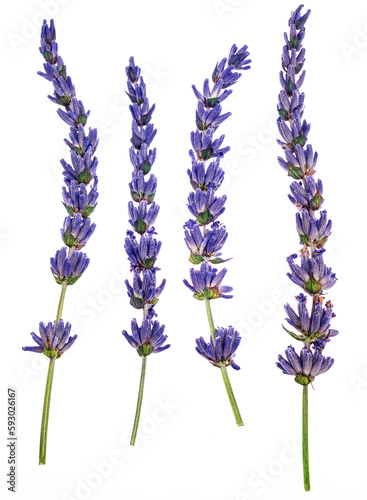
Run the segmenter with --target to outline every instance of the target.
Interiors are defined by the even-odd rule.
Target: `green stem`
[[[135,417],[133,429],[131,438],[130,445],[134,446],[135,445],[138,428],[140,418],[143,395],[146,369],[147,357],[147,356],[142,355],[142,365],[140,382],[139,389],[138,399],[137,404]]]
[[[65,297],[67,286],[67,282],[65,281],[63,281],[61,287],[61,291],[58,305],[55,323],[55,329],[57,325],[57,324],[61,318],[64,304]]]
[[[213,318],[211,310],[210,301],[209,299],[205,299],[206,310],[209,323],[210,330],[212,338],[214,344],[215,346],[215,335],[216,333]]]
[[[46,458],[47,438],[49,415],[50,408],[51,394],[53,379],[55,360],[58,358],[50,358],[49,368],[47,376],[44,400],[42,417],[40,437],[39,456],[39,465],[46,464]],[[57,311],[55,323],[55,329],[62,315],[65,296],[67,285],[66,281],[63,281],[61,287],[61,291]]]
[[[305,491],[310,491],[310,477],[309,462],[308,439],[308,386],[303,386],[303,409],[302,416],[303,414],[302,430],[302,434],[303,438],[302,442],[303,458],[304,484]]]
[[[42,416],[41,431],[40,436],[39,459],[39,465],[46,464],[47,433],[48,429],[49,412],[50,408],[51,393],[53,378],[55,359],[57,358],[50,358],[45,391],[43,411]]]
[[[240,414],[230,381],[225,364],[222,364],[220,367],[223,379],[227,392],[234,415],[238,426],[242,426],[244,425]],[[209,299],[205,299],[206,309],[210,330],[214,346],[215,344],[215,335],[216,333]]]
[[[236,422],[238,426],[244,426],[239,409],[237,405],[230,381],[227,371],[227,369],[225,365],[221,365],[221,371],[223,379],[227,392],[231,405],[236,421]]]

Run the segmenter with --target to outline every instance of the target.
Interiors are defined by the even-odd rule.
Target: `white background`
[[[27,500],[116,499],[139,500],[238,500],[275,499],[296,500],[304,498],[301,453],[301,387],[274,367],[277,357],[291,342],[282,328],[285,302],[293,303],[298,290],[286,277],[286,256],[300,249],[294,223],[294,208],[287,199],[289,180],[275,159],[281,153],[275,123],[283,34],[295,2],[242,0],[168,1],[22,0],[8,4],[1,17],[2,52],[1,105],[2,146],[0,247],[1,285],[0,498],[11,498],[6,489],[6,386],[18,389],[18,498]],[[310,454],[312,499],[365,498],[366,451],[367,343],[365,321],[366,168],[367,8],[363,1],[349,0],[343,8],[312,0],[305,6],[313,10],[306,26],[306,120],[312,123],[309,141],[320,154],[317,169],[325,189],[325,207],[333,221],[333,233],[327,245],[326,260],[340,279],[328,296],[337,315],[332,326],[341,331],[324,352],[336,359],[332,370],[315,381],[315,390],[310,390]],[[227,55],[232,43],[248,44],[253,62],[222,107],[234,114],[220,128],[231,148],[222,164],[228,174],[219,194],[228,194],[227,210],[222,217],[230,235],[223,254],[231,257],[225,283],[234,287],[234,300],[212,303],[216,326],[236,326],[243,338],[236,357],[240,372],[228,369],[245,425],[236,427],[220,374],[193,350],[196,336],[210,337],[203,303],[194,300],[182,283],[190,267],[181,227],[189,217],[185,205],[190,186],[186,172],[196,101],[191,89],[193,82],[200,88],[218,60]],[[20,349],[32,343],[29,332],[37,331],[39,321],[54,321],[60,289],[49,272],[49,259],[62,244],[59,231],[66,213],[61,203],[62,177],[59,160],[68,157],[68,147],[62,142],[69,129],[56,114],[57,107],[45,97],[52,93],[51,84],[35,74],[43,67],[38,48],[41,19],[55,17],[59,50],[76,87],[77,95],[92,112],[88,124],[99,129],[99,205],[92,218],[99,226],[85,249],[92,262],[83,278],[67,291],[64,314],[80,337],[71,350],[56,363],[49,429],[47,466],[38,466],[38,440],[48,359]],[[130,307],[123,282],[130,275],[123,245],[127,222],[128,183],[132,172],[128,154],[131,122],[125,90],[125,67],[131,54],[142,69],[151,103],[157,104],[153,122],[159,131],[154,142],[159,154],[153,169],[159,184],[156,200],[162,207],[156,226],[163,244],[158,263],[168,283],[156,310],[173,346],[167,352],[149,357],[138,446],[129,447],[140,373],[140,359],[121,334],[140,313]]]

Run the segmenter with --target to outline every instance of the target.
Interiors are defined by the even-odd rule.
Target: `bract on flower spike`
[[[65,218],[61,234],[64,245],[50,260],[52,273],[56,282],[62,286],[55,322],[50,322],[46,325],[41,322],[39,328],[40,338],[34,333],[30,333],[37,346],[23,347],[23,350],[42,353],[50,359],[46,385],[41,427],[39,457],[39,464],[45,464],[50,402],[55,360],[71,347],[77,336],[70,336],[71,324],[61,319],[67,286],[73,285],[82,275],[89,265],[89,259],[85,253],[80,251],[86,244],[97,226],[89,218],[96,206],[98,197],[96,172],[98,161],[94,154],[98,144],[97,129],[85,129],[90,112],[85,110],[83,103],[77,99],[74,86],[58,51],[54,21],[51,19],[49,26],[45,19],[42,26],[40,51],[45,60],[44,71],[37,74],[52,82],[54,93],[49,99],[62,107],[56,111],[62,119],[70,128],[69,138],[64,141],[70,147],[71,165],[62,159],[63,172],[65,185],[62,189],[63,203],[69,216]]]
[[[155,265],[162,244],[154,237],[156,233],[153,225],[157,218],[159,211],[159,206],[154,202],[157,186],[157,178],[152,174],[146,179],[154,163],[156,156],[156,149],[149,149],[157,131],[150,122],[155,105],[149,106],[149,101],[146,95],[146,87],[139,67],[135,65],[133,57],[131,57],[126,72],[128,78],[127,83],[127,94],[131,101],[130,110],[133,118],[130,157],[133,167],[132,180],[129,186],[132,200],[128,204],[129,223],[134,231],[128,230],[125,241],[125,248],[133,274],[132,285],[126,280],[127,291],[131,306],[143,311],[143,319],[140,328],[135,318],[131,324],[131,336],[125,329],[122,333],[130,345],[135,348],[142,361],[141,375],[137,405],[133,429],[130,444],[135,446],[141,410],[146,372],[147,356],[153,353],[158,353],[170,348],[169,344],[164,345],[167,338],[164,334],[165,326],[152,319],[156,316],[154,308],[165,285],[165,280],[157,287],[156,276],[158,269]]]
[[[290,268],[289,279],[309,295],[310,310],[307,305],[307,297],[303,292],[295,298],[298,303],[296,312],[289,304],[285,305],[288,327],[284,329],[292,338],[302,342],[303,346],[299,355],[291,345],[285,351],[286,357],[279,355],[276,365],[285,374],[292,375],[297,383],[303,386],[303,457],[304,487],[306,491],[310,491],[310,480],[308,442],[308,387],[317,377],[330,369],[335,361],[331,358],[323,356],[323,350],[330,339],[337,335],[338,331],[330,328],[331,319],[335,316],[332,310],[333,306],[329,300],[325,302],[325,291],[331,288],[337,281],[335,274],[324,263],[324,246],[331,233],[332,225],[325,210],[319,212],[324,200],[322,181],[314,179],[318,155],[307,142],[311,126],[303,119],[305,95],[299,91],[305,79],[304,63],[305,59],[305,49],[301,46],[305,35],[305,25],[310,13],[310,9],[302,15],[302,4],[291,15],[289,22],[289,34],[284,34],[286,44],[283,48],[280,78],[282,89],[279,95],[278,112],[278,127],[282,140],[276,141],[283,149],[284,157],[278,157],[278,162],[293,180],[290,186],[290,200],[298,210],[296,214],[296,227],[300,240],[300,265],[296,263],[298,257],[295,253],[286,258]]]
[[[240,368],[232,359],[241,339],[238,332],[231,326],[227,328],[215,328],[211,308],[211,300],[219,298],[230,299],[232,287],[221,284],[227,272],[224,268],[219,271],[213,266],[228,261],[220,253],[227,239],[228,234],[225,227],[218,220],[225,210],[226,195],[218,196],[217,191],[223,182],[224,172],[220,165],[220,161],[230,148],[223,147],[224,135],[214,139],[214,134],[219,126],[230,116],[231,112],[223,113],[221,103],[231,95],[232,89],[227,89],[241,78],[241,71],[250,69],[249,53],[246,45],[239,49],[234,44],[230,50],[228,58],[224,58],[216,65],[212,75],[213,84],[212,89],[208,78],[204,82],[202,93],[193,86],[193,90],[198,101],[196,115],[196,130],[191,133],[192,148],[189,153],[192,165],[188,172],[193,191],[189,194],[187,207],[194,218],[185,223],[185,241],[190,252],[189,261],[195,265],[201,265],[198,270],[190,269],[191,285],[187,280],[183,281],[195,298],[205,302],[211,336],[209,344],[201,337],[196,340],[197,345],[196,350],[214,366],[220,368],[227,392],[237,424],[242,426],[243,422],[236,402],[227,372],[227,366],[232,366],[236,371]]]

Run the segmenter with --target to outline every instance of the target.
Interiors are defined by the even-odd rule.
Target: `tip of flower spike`
[[[305,14],[301,16],[301,11],[304,6],[302,3],[297,9],[293,12],[289,22],[289,25],[293,23],[295,24],[297,30],[301,30],[304,26],[311,12],[309,8]]]
[[[135,65],[134,59],[135,58],[131,56],[129,59],[129,64],[130,65],[125,68],[126,74],[128,78],[132,83],[136,83],[139,79],[141,71],[139,67]]]

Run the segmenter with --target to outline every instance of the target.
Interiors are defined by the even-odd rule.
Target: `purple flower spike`
[[[302,212],[296,214],[296,227],[302,244],[308,246],[312,244],[318,249],[323,248],[329,237],[332,229],[332,221],[327,219],[327,211],[320,211],[320,218],[318,219],[312,218],[307,210],[303,210]]]
[[[182,282],[191,290],[195,298],[199,300],[207,299],[208,300],[219,298],[221,297],[227,299],[234,297],[227,294],[233,290],[233,288],[228,286],[222,286],[221,283],[228,270],[224,268],[218,273],[216,269],[205,263],[202,263],[198,272],[191,268],[190,273],[192,285],[190,285],[186,279]]]
[[[150,175],[148,181],[145,181],[143,172],[139,170],[132,173],[132,182],[129,184],[131,197],[135,202],[139,202],[145,199],[148,204],[152,203],[154,199],[156,193],[157,183],[157,179],[154,175]]]
[[[51,271],[56,281],[61,287],[55,323],[40,324],[40,337],[33,333],[31,334],[37,346],[22,348],[26,351],[40,352],[50,358],[44,401],[40,438],[39,455],[39,464],[45,464],[49,413],[55,360],[73,345],[77,335],[70,337],[71,323],[64,324],[61,319],[67,286],[74,284],[88,267],[89,258],[79,250],[84,247],[94,232],[96,226],[89,218],[96,206],[98,197],[97,186],[97,174],[98,160],[94,155],[98,144],[97,129],[85,128],[91,112],[85,110],[83,103],[76,97],[76,90],[71,78],[67,73],[66,67],[58,52],[55,25],[52,19],[49,24],[44,20],[41,30],[40,51],[44,59],[43,72],[37,73],[52,85],[53,95],[48,96],[51,101],[59,106],[56,113],[69,128],[68,138],[64,140],[70,150],[70,161],[61,160],[65,185],[62,189],[63,204],[68,214],[65,219],[61,234],[63,242],[66,246],[56,252],[55,257],[51,258]]]
[[[226,195],[217,196],[217,192],[222,185],[225,173],[220,164],[224,155],[230,150],[229,146],[223,146],[225,136],[214,137],[219,126],[232,115],[230,111],[223,112],[222,104],[232,93],[232,89],[227,89],[239,80],[242,71],[249,69],[250,60],[246,45],[239,49],[236,45],[232,45],[228,58],[221,59],[215,66],[212,76],[212,83],[205,78],[202,94],[195,86],[192,87],[198,102],[195,116],[196,130],[191,132],[191,140],[192,148],[189,152],[192,167],[187,171],[193,191],[189,193],[187,207],[194,219],[186,222],[184,226],[185,234],[185,242],[190,252],[189,261],[194,264],[200,264],[200,270],[190,269],[191,284],[185,278],[184,283],[196,299],[205,302],[211,335],[211,342],[207,345],[201,336],[197,341],[197,351],[214,365],[220,367],[237,425],[244,425],[230,384],[226,367],[230,365],[236,369],[240,369],[233,361],[233,356],[240,340],[237,332],[231,327],[227,329],[220,328],[216,330],[212,316],[210,301],[217,298],[232,298],[232,287],[221,284],[228,269],[218,270],[208,264],[221,264],[229,260],[221,258],[221,251],[227,240],[228,234],[225,227],[219,220],[225,211]]]
[[[76,181],[72,181],[67,189],[64,185],[62,193],[64,199],[63,204],[70,216],[71,215],[79,213],[85,218],[89,217],[93,212],[96,207],[99,194],[97,190],[98,182],[97,176],[95,176],[93,186],[88,190],[83,183],[79,185]]]
[[[83,218],[78,212],[74,217],[68,216],[65,218],[63,227],[61,230],[62,237],[64,242],[66,246],[70,247],[74,247],[80,249],[85,246],[91,236],[95,230],[96,224],[91,224],[90,218]]]
[[[160,325],[158,321],[151,321],[143,320],[141,328],[138,325],[136,319],[132,319],[131,328],[132,335],[129,335],[125,330],[122,333],[131,346],[135,348],[140,356],[147,356],[153,353],[159,353],[169,348],[170,344],[163,345],[167,339],[167,335],[164,335],[165,325]]]
[[[319,349],[315,349],[311,351],[304,347],[301,350],[300,355],[297,354],[292,346],[289,346],[285,352],[287,360],[280,355],[279,354],[276,366],[279,368],[286,374],[295,376],[295,381],[301,385],[305,386],[312,382],[315,378],[315,377],[324,373],[330,369],[334,363],[333,359],[329,357],[324,357]]]
[[[52,273],[55,279],[58,284],[65,282],[69,285],[73,285],[81,276],[87,268],[90,261],[86,254],[75,250],[68,256],[66,247],[61,248],[63,249],[57,251],[55,257],[50,259]]]
[[[219,252],[227,240],[228,234],[225,227],[218,222],[213,223],[211,227],[213,229],[206,231],[205,237],[203,236],[199,225],[193,221],[188,221],[185,225],[185,241],[187,246],[191,251],[189,260],[194,264],[198,264],[204,261],[216,264],[222,263],[231,259],[227,259],[223,260]]]
[[[136,208],[131,200],[129,203],[128,208],[130,218],[129,221],[131,225],[138,234],[142,235],[149,230],[156,220],[159,212],[159,206],[154,202],[148,207],[147,201],[143,199]]]
[[[128,204],[129,222],[133,229],[128,231],[125,241],[125,249],[134,275],[132,285],[126,280],[126,284],[131,305],[135,308],[143,310],[144,318],[142,329],[146,331],[154,327],[150,322],[155,315],[154,308],[164,288],[166,280],[163,280],[160,286],[156,287],[156,274],[159,270],[155,265],[162,243],[154,238],[155,232],[153,225],[157,219],[159,212],[159,207],[154,200],[157,187],[157,177],[152,174],[148,175],[154,163],[156,156],[156,150],[149,147],[157,132],[151,122],[152,116],[155,109],[155,105],[150,106],[146,93],[146,86],[142,77],[140,68],[136,64],[131,56],[126,72],[128,79],[127,85],[128,89],[127,94],[131,101],[130,110],[132,117],[132,146],[129,151],[133,168],[132,179],[129,185],[132,200]],[[139,331],[136,327],[132,334]],[[129,336],[123,332],[129,341]],[[146,356],[142,350],[141,355]],[[156,352],[160,351],[157,346]],[[134,342],[129,342],[135,346]],[[159,325],[156,321],[154,324]]]
[[[293,262],[297,256],[296,253],[286,258],[292,272],[286,275],[296,284],[304,289],[308,294],[316,296],[322,294],[324,290],[330,289],[338,280],[332,270],[324,265],[322,254],[314,252],[315,257],[310,258],[306,257],[301,259],[301,267]]]
[[[296,227],[300,243],[300,265],[296,263],[297,254],[290,255],[287,259],[291,272],[287,274],[291,281],[298,286],[311,297],[312,304],[308,308],[306,295],[302,293],[297,296],[297,311],[286,303],[285,309],[288,316],[285,321],[290,325],[290,330],[283,326],[284,330],[295,340],[302,342],[303,346],[299,356],[291,345],[286,351],[286,358],[279,356],[277,366],[286,374],[293,375],[296,381],[303,386],[303,404],[302,421],[304,486],[306,491],[310,491],[310,483],[308,449],[308,385],[319,375],[330,369],[335,361],[329,357],[324,357],[322,353],[332,338],[339,332],[331,327],[331,321],[335,315],[329,300],[324,304],[326,291],[332,288],[337,280],[336,275],[324,263],[325,245],[331,233],[333,223],[328,219],[325,209],[317,215],[324,202],[324,192],[322,180],[314,178],[319,157],[308,142],[311,128],[309,123],[304,119],[305,95],[301,91],[306,75],[304,68],[306,51],[302,44],[305,34],[305,24],[310,14],[310,10],[302,14],[302,4],[291,15],[289,22],[289,33],[284,33],[285,45],[282,52],[282,70],[280,74],[281,89],[278,100],[278,128],[281,138],[277,141],[282,149],[282,156],[278,157],[278,163],[291,179],[289,199],[298,211],[296,215]]]
[[[284,305],[288,316],[286,319],[287,323],[294,329],[296,329],[299,333],[297,334],[284,328],[293,338],[306,342],[317,344],[319,349],[325,348],[325,343],[338,334],[338,331],[330,328],[330,324],[331,320],[335,315],[332,310],[333,306],[329,300],[323,307],[323,301],[316,302],[311,313],[309,311],[306,304],[307,298],[302,293],[297,297],[298,303],[298,312],[294,311],[289,304]]]
[[[284,36],[286,44],[283,48],[281,80],[282,89],[279,94],[278,108],[279,116],[277,123],[282,140],[277,142],[282,146],[284,155],[278,158],[279,164],[293,180],[290,185],[289,199],[298,210],[296,214],[296,229],[302,246],[300,250],[301,264],[296,263],[297,254],[293,254],[287,258],[290,269],[288,276],[293,283],[297,285],[312,298],[312,304],[309,310],[306,305],[306,295],[300,294],[297,298],[299,311],[295,312],[289,304],[285,306],[288,316],[286,320],[293,330],[284,329],[295,339],[303,342],[308,349],[311,345],[320,350],[324,349],[329,340],[337,335],[338,331],[331,328],[330,322],[334,315],[330,300],[323,305],[325,292],[333,287],[337,280],[336,275],[324,263],[325,246],[331,234],[332,228],[332,221],[328,219],[326,210],[321,210],[324,200],[323,182],[314,178],[318,156],[311,145],[307,143],[311,126],[303,119],[305,95],[300,91],[305,75],[303,68],[305,60],[305,49],[301,46],[305,35],[305,24],[310,14],[309,9],[305,14],[301,14],[302,4],[292,13],[289,23],[290,32]]]
[[[154,232],[148,232],[144,235],[142,235],[139,242],[132,231],[127,231],[127,236],[125,240],[125,249],[131,264],[131,271],[135,272],[139,272],[145,269],[153,269],[161,247],[161,242],[156,240],[153,236]]]
[[[50,25],[44,20],[41,32],[41,44],[40,51],[45,60],[44,73],[38,73],[53,84],[54,95],[48,97],[54,102],[62,106],[57,112],[63,121],[69,125],[69,139],[65,139],[65,143],[70,147],[70,163],[62,159],[63,172],[65,184],[62,191],[63,203],[69,215],[65,218],[61,234],[64,243],[70,250],[67,256],[66,247],[56,252],[56,257],[51,259],[51,269],[57,283],[74,284],[88,267],[89,260],[85,254],[77,251],[87,244],[96,227],[89,219],[97,204],[98,194],[97,187],[98,181],[96,173],[99,160],[94,156],[98,143],[97,129],[85,128],[90,112],[85,110],[83,103],[77,99],[74,86],[70,78],[67,74],[66,67],[58,52],[54,22],[50,20]]]
[[[78,335],[70,336],[71,325],[68,321],[65,325],[62,319],[60,319],[55,328],[55,323],[49,322],[46,326],[42,321],[39,325],[39,330],[40,336],[38,336],[32,332],[31,335],[37,346],[27,347],[23,347],[23,351],[28,351],[42,353],[51,358],[58,358],[73,345]]]
[[[210,343],[206,343],[202,336],[196,340],[197,347],[196,348],[197,352],[209,361],[214,366],[219,367],[223,365],[228,366],[232,366],[235,370],[239,370],[240,368],[233,360],[236,350],[240,344],[241,338],[236,330],[231,325],[228,329],[222,328],[218,328],[215,333],[215,342],[214,344],[212,337]]]
[[[127,291],[131,306],[143,310],[143,319],[141,327],[133,320],[131,326],[132,336],[124,330],[122,333],[132,347],[134,347],[142,358],[142,369],[137,408],[131,441],[131,445],[135,444],[142,402],[147,358],[152,352],[159,353],[170,347],[164,344],[167,338],[164,334],[165,326],[152,319],[156,316],[154,308],[167,280],[163,280],[160,286],[156,287],[156,275],[160,269],[155,265],[162,243],[153,237],[156,233],[153,225],[156,221],[159,213],[159,207],[155,201],[157,186],[157,178],[152,174],[148,177],[156,158],[156,148],[149,149],[157,132],[151,121],[155,109],[155,105],[150,106],[146,93],[146,86],[142,77],[140,68],[136,65],[132,56],[126,71],[127,79],[127,95],[132,103],[129,107],[132,117],[132,129],[131,146],[129,150],[130,158],[133,168],[132,177],[129,187],[132,200],[128,204],[129,222],[133,229],[127,232],[125,247],[131,270],[134,274],[132,285],[126,280]]]
[[[193,216],[197,219],[198,223],[202,225],[206,225],[214,221],[224,213],[225,209],[224,205],[227,198],[225,194],[219,198],[215,197],[215,192],[212,188],[207,191],[203,191],[199,188],[194,192],[196,193],[191,192],[188,199],[188,208]]]
[[[133,285],[132,287],[126,279],[125,283],[128,291],[128,295],[130,298],[130,303],[134,308],[147,310],[155,306],[158,301],[158,298],[162,292],[165,286],[166,280],[163,280],[160,286],[156,287],[156,281],[155,272],[146,269],[143,273],[135,273],[133,279]]]
[[[209,190],[207,189],[217,190],[222,183],[224,176],[224,171],[221,169],[219,160],[211,162],[206,169],[204,162],[200,162],[196,160],[195,155],[191,149],[190,154],[192,161],[192,168],[187,171],[192,186],[195,191],[199,188],[202,190]]]

